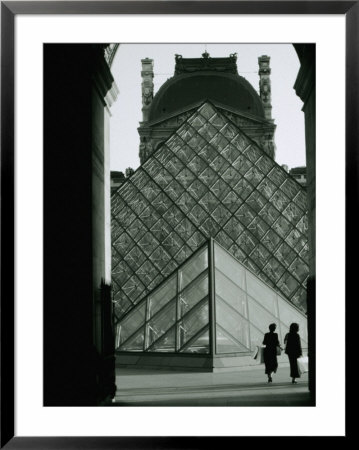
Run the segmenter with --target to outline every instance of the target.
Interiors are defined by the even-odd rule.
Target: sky
[[[275,161],[281,165],[285,164],[290,168],[306,165],[305,156],[304,114],[301,110],[303,104],[293,89],[300,65],[294,47],[290,44],[225,44],[197,43],[195,44],[123,44],[119,46],[112,65],[111,70],[119,90],[119,96],[111,108],[112,117],[110,123],[110,160],[111,170],[124,172],[126,168],[131,167],[135,169],[140,165],[139,158],[139,137],[137,129],[142,118],[141,69],[141,59],[148,58],[154,59],[154,88],[155,94],[166,80],[174,75],[175,54],[180,54],[185,58],[198,58],[206,51],[213,57],[227,57],[233,53],[237,53],[237,63],[238,73],[249,81],[258,93],[259,88],[258,57],[262,55],[270,55],[272,108],[272,117],[277,127],[275,134],[276,152]]]

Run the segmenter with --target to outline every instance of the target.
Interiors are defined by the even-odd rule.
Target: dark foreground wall
[[[316,352],[316,336],[315,332],[316,314],[316,300],[315,295],[316,273],[316,195],[316,135],[315,133],[316,127],[316,49],[315,44],[293,44],[298,55],[301,66],[294,87],[297,94],[303,102],[303,108],[305,123],[306,156],[307,170],[307,191],[308,213],[308,232],[309,254],[309,275],[307,283],[307,300],[308,330],[309,346],[308,353],[310,370],[309,371],[309,388],[312,394],[313,400],[315,400]]]
[[[57,45],[49,44],[44,46],[44,405],[98,405],[106,395],[101,385],[102,355],[101,331],[95,328],[96,307],[101,301],[101,281],[106,279],[104,233],[104,221],[103,200],[94,208],[93,199],[103,198],[104,178],[102,155],[104,151],[104,98],[113,81],[112,77],[103,57],[102,45]],[[99,160],[96,178],[93,174],[94,160]],[[97,322],[101,328],[101,320]]]

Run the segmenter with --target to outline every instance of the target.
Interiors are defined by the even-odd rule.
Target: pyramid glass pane
[[[237,262],[234,258],[229,258],[228,253],[224,249],[219,246],[215,246],[215,267],[223,273],[233,282],[238,286],[244,290],[245,278],[245,269],[240,265]]]
[[[239,353],[248,352],[248,348],[243,345],[239,342],[232,336],[227,333],[224,329],[217,325],[216,330],[216,350],[218,354],[233,353]]]
[[[160,338],[153,343],[151,347],[147,350],[151,352],[174,352],[175,350],[175,329],[174,327],[171,329]]]
[[[142,352],[144,349],[144,334],[143,327],[141,327],[138,331],[121,345],[120,348],[121,351],[131,351]]]
[[[259,302],[271,313],[276,316],[278,316],[278,309],[277,296],[276,292],[272,290],[268,290],[264,283],[261,282],[255,275],[248,272],[246,275],[246,282],[247,294]]]
[[[181,349],[181,352],[186,353],[209,353],[209,332],[208,327],[204,332],[200,332],[193,338],[192,338],[190,342]]]
[[[142,326],[143,326],[145,319],[145,304],[141,304],[136,307],[120,322],[118,326],[119,344],[120,345],[122,344]]]
[[[209,318],[208,299],[205,299],[188,313],[179,321],[178,326],[178,336],[179,348],[183,347],[197,332],[209,323]]]
[[[244,317],[248,317],[247,299],[245,291],[241,289],[234,283],[233,283],[231,278],[224,273],[216,268],[215,275],[215,288],[216,294],[226,301],[233,309]]]
[[[179,270],[179,289],[181,290],[185,288],[188,284],[208,267],[208,253],[207,248],[204,248],[196,257],[192,259]]]
[[[208,295],[208,273],[206,272],[201,276],[200,276],[184,290],[178,294],[178,312],[179,318],[183,316],[188,312],[201,300]]]
[[[239,346],[244,347],[245,351],[249,351],[249,347],[250,343],[249,338],[249,324],[247,320],[242,316],[235,311],[220,297],[216,294],[216,335],[219,328],[226,331],[227,335],[231,337],[233,341],[237,342]],[[217,353],[221,353],[220,348],[220,344],[217,339],[216,343],[217,345],[216,347]]]
[[[261,344],[270,324],[276,323],[279,337],[282,343],[291,323],[299,323],[300,333],[304,349],[307,347],[307,318],[301,311],[280,295],[272,288],[220,246],[217,242],[214,242],[215,290],[216,346],[216,353],[237,352],[248,352],[254,350],[255,346]],[[241,274],[241,288],[235,283],[238,278],[238,274]],[[236,269],[235,265],[240,266]]]
[[[173,300],[161,310],[148,321],[146,325],[146,348],[153,344],[154,341],[158,339],[175,323],[176,319],[176,302],[177,301]]]
[[[203,247],[189,257],[181,267],[172,273],[156,288],[146,296],[141,299],[136,305],[132,305],[132,309],[117,322],[116,348],[120,351],[173,352],[192,353],[209,353],[209,338],[201,337],[209,323],[208,308],[209,282],[208,267],[208,242]],[[184,287],[180,289],[179,279]]]
[[[147,318],[150,319],[154,315],[164,306],[172,299],[176,296],[177,290],[177,276],[172,276],[164,283],[153,293],[148,297],[148,307]]]

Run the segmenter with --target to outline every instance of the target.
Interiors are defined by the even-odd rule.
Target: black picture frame
[[[346,25],[346,263],[346,291],[348,295],[354,288],[354,268],[350,269],[350,262],[356,254],[357,244],[356,222],[349,219],[350,212],[357,206],[358,176],[358,151],[359,135],[357,131],[359,103],[359,1],[198,1],[96,1],[92,2],[80,1],[68,2],[62,1],[1,1],[1,212],[1,440],[0,447],[8,449],[30,449],[122,448],[126,449],[137,448],[198,448],[221,445],[239,445],[236,441],[239,437],[43,437],[15,436],[14,371],[14,239],[14,106],[15,16],[21,14],[193,14],[334,14],[345,15]],[[347,427],[347,438],[350,431]]]

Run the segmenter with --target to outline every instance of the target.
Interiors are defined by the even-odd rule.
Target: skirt
[[[297,358],[298,357],[294,356],[288,355],[290,366],[290,377],[295,378],[299,378],[300,376],[298,369]]]
[[[274,352],[271,348],[272,351],[265,351],[267,350],[265,347],[264,351],[264,355],[265,373],[269,375],[274,372],[275,373],[276,373],[278,366],[276,351],[274,348]]]

